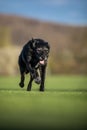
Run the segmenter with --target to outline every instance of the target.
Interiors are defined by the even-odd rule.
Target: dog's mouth
[[[41,65],[45,65],[47,62],[47,60],[48,58],[44,56],[39,58],[39,62]]]
[[[45,62],[44,60],[40,60],[40,62],[39,62],[42,66],[43,64],[44,66]]]

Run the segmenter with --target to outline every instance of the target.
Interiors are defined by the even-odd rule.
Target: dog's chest
[[[39,66],[39,61],[35,59],[32,59],[31,62],[30,62],[32,67],[34,68],[38,68]]]

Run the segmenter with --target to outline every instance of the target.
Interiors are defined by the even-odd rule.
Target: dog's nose
[[[43,60],[42,56],[41,58],[40,56],[40,60]]]

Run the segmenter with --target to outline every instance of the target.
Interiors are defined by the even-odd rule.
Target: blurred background
[[[34,38],[41,38],[49,42],[51,49],[47,73],[50,75],[55,74],[78,74],[82,75],[87,74],[87,1],[85,0],[43,0],[21,0],[14,0],[16,1],[10,0],[0,0],[0,75],[17,75],[19,74],[18,61],[18,57],[23,46],[28,41],[33,37]]]

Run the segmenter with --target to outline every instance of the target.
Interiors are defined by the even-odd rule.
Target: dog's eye
[[[45,53],[48,54],[50,52],[47,50],[45,50]]]
[[[47,54],[49,52],[47,48],[44,48],[44,50]]]
[[[39,48],[36,50],[39,54],[42,50],[42,48]]]
[[[50,51],[46,50],[47,53]]]
[[[37,51],[42,51],[38,49],[37,49]]]

